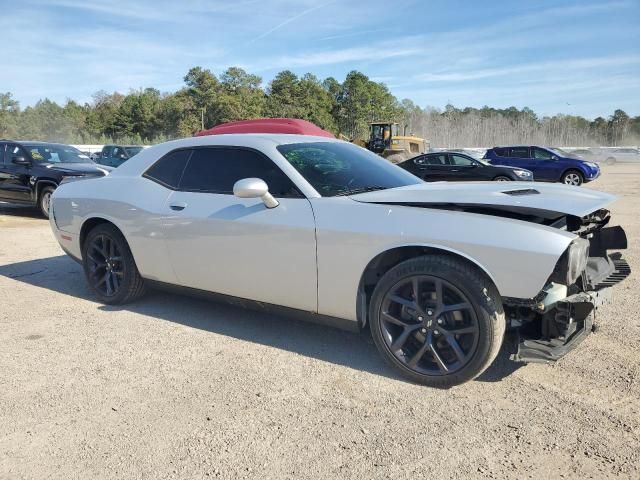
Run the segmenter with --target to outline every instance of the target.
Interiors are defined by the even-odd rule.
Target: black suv
[[[74,180],[86,177],[99,177],[108,174],[111,168],[96,165],[89,157],[75,148],[68,145],[43,142],[0,140],[0,201],[38,206],[43,215],[48,219],[49,211],[50,197],[57,186],[64,180]]]

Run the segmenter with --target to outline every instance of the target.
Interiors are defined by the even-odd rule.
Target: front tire
[[[51,186],[47,186],[42,189],[39,196],[38,202],[38,206],[41,213],[46,219],[49,219],[50,211],[51,197],[56,188]]]
[[[116,305],[130,302],[145,294],[145,284],[138,270],[126,240],[120,231],[112,224],[104,223],[93,228],[88,234],[82,248],[83,265],[86,279],[92,290],[101,301],[106,304]]]
[[[486,370],[496,357],[502,345],[506,324],[500,296],[492,282],[473,266],[461,260],[443,255],[433,255],[409,259],[392,268],[381,278],[374,291],[369,309],[370,327],[375,344],[385,360],[406,377],[420,384],[441,388],[448,388],[472,380]]]
[[[493,181],[504,182],[508,181],[512,181],[512,179],[508,177],[504,176],[498,176],[494,178]]]
[[[584,177],[583,177],[582,173],[576,170],[569,170],[563,174],[562,179],[561,177],[561,182],[567,185],[578,186],[582,185],[584,181]]]

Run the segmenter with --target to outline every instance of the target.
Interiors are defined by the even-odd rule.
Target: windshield
[[[93,163],[88,156],[73,147],[65,145],[47,144],[22,144],[34,161],[38,162],[53,163]]]
[[[393,188],[422,183],[419,179],[403,169],[360,147],[344,142],[315,142],[307,143],[281,145],[277,147],[279,151],[300,174],[323,196],[331,196],[342,195],[370,190]]]
[[[143,150],[143,147],[124,147],[125,150],[129,158],[130,158],[139,153]]]

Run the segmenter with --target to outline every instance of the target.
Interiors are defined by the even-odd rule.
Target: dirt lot
[[[640,478],[640,276],[635,273],[617,288],[616,304],[602,309],[597,332],[559,364],[516,366],[502,353],[495,365],[478,380],[446,392],[407,383],[383,363],[369,337],[165,293],[153,293],[131,306],[111,309],[95,302],[85,285],[80,266],[62,254],[46,223],[28,209],[0,205],[0,478],[274,478],[582,478]],[[637,272],[640,267],[640,166],[609,166],[593,187],[623,195],[613,207],[614,220],[625,227],[632,245],[625,255]]]

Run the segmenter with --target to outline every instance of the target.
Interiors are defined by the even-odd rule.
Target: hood
[[[394,204],[429,208],[452,209],[466,209],[480,213],[494,209],[501,211],[552,218],[567,215],[583,217],[606,206],[618,198],[614,195],[580,187],[574,187],[561,184],[547,184],[524,182],[439,182],[428,184],[424,183],[391,189],[363,193],[350,196],[353,200],[367,203]]]
[[[92,162],[88,162],[86,163],[54,163],[44,164],[45,167],[59,172],[79,175],[82,174],[99,174],[106,175],[114,169],[108,166],[98,165]]]

